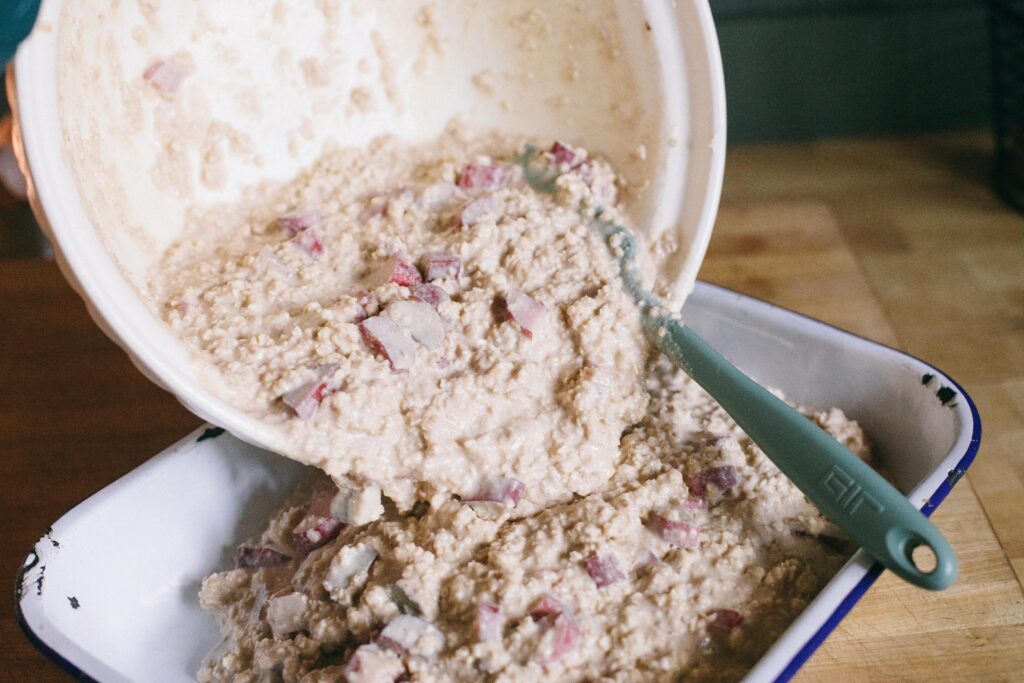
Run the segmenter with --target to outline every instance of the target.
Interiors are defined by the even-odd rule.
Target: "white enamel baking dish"
[[[191,680],[202,659],[220,640],[214,618],[200,610],[196,596],[203,576],[228,566],[234,546],[263,526],[268,515],[303,475],[302,465],[245,444],[216,428],[197,431],[69,511],[46,532],[29,554],[16,582],[17,603],[24,632],[45,652],[77,676],[102,682]],[[942,502],[978,453],[981,427],[976,407],[955,381],[923,361],[773,305],[700,282],[684,308],[685,317],[701,335],[763,383],[783,389],[794,401],[820,407],[839,406],[862,424],[900,489],[927,516]],[[788,681],[883,571],[859,551],[751,670],[745,681]]]

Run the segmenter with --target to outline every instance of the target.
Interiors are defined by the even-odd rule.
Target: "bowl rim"
[[[210,390],[192,373],[176,373],[176,366],[167,353],[170,331],[160,322],[102,245],[98,256],[84,245],[92,239],[98,240],[66,157],[59,103],[57,68],[60,26],[59,15],[62,0],[43,0],[36,29],[21,45],[7,72],[6,87],[13,118],[14,151],[27,183],[30,204],[39,224],[52,246],[59,269],[85,303],[90,316],[147,377],[175,396],[185,407],[205,421],[220,424],[251,444],[280,452],[288,450],[285,435],[239,410]],[[692,155],[706,172],[694,185],[694,193],[704,197],[691,243],[678,280],[691,289],[709,244],[721,195],[726,151],[726,99],[721,55],[709,0],[687,0],[699,19],[694,34],[701,38],[699,57],[705,61],[697,72],[700,98],[690,98],[703,112],[712,130],[708,147]],[[120,292],[120,279],[131,296]],[[94,268],[96,259],[103,263],[105,268]],[[694,176],[688,173],[687,182],[694,182]]]

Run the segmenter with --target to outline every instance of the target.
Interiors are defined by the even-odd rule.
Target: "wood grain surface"
[[[908,351],[938,365],[963,384],[979,405],[984,427],[982,450],[975,464],[933,518],[958,551],[962,574],[956,586],[941,594],[926,593],[884,575],[798,675],[798,681],[1015,681],[1024,673],[1024,413],[1024,217],[1003,207],[986,186],[989,148],[986,136],[967,134],[904,139],[830,142],[741,147],[729,151],[723,205],[701,278],[769,300]],[[148,382],[95,326],[52,262],[7,257],[0,261],[0,568],[11,589],[18,566],[37,537],[68,508],[141,463],[199,423],[172,398]],[[69,677],[34,649],[19,630],[10,598],[0,600],[0,681],[61,681]]]

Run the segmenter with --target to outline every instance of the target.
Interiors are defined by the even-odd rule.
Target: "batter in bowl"
[[[552,172],[562,171],[553,196],[532,191],[512,159],[524,149],[520,142],[450,133],[431,147],[409,149],[386,139],[361,152],[332,152],[267,205],[242,214],[236,209],[204,215],[158,268],[153,279],[166,319],[208,369],[212,387],[235,405],[290,434],[290,455],[320,468],[360,498],[363,509],[381,511],[380,492],[404,511],[437,493],[479,497],[512,478],[525,488],[518,510],[522,515],[596,491],[611,477],[620,458],[618,446],[622,431],[642,417],[648,398],[643,386],[647,349],[632,300],[619,285],[617,266],[586,218],[599,205],[616,216],[616,185],[609,166],[561,142],[544,156]]]

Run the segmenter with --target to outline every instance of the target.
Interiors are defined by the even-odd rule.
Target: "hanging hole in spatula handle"
[[[905,579],[922,587],[937,590],[947,587],[955,580],[957,569],[955,557],[944,537],[929,540],[925,535],[903,527],[897,527],[889,530],[886,536],[886,546],[891,558],[890,569],[898,573],[903,573]]]

